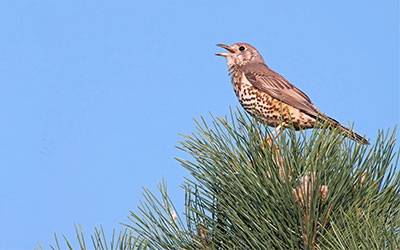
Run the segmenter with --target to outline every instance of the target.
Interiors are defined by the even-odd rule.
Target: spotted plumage
[[[308,96],[293,85],[283,77],[269,68],[265,63],[262,57],[256,49],[250,45],[245,43],[237,43],[230,46],[218,44],[218,46],[226,49],[231,53],[219,53],[217,55],[226,57],[234,90],[239,101],[245,110],[253,116],[270,126],[275,127],[281,126],[285,128],[293,126],[296,130],[303,129],[307,129],[315,127],[317,118],[328,121],[335,127],[337,127],[344,131],[346,136],[363,144],[369,144],[368,141],[358,134],[344,127],[338,122],[319,111],[313,104]]]

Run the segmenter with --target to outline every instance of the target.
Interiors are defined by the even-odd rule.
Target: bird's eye
[[[240,51],[244,51],[245,49],[245,47],[244,46],[240,46],[239,49]]]

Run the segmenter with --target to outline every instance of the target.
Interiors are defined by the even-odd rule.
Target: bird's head
[[[264,63],[264,61],[262,57],[258,51],[252,46],[246,43],[236,43],[230,46],[222,44],[217,44],[217,46],[221,47],[229,51],[231,53],[218,53],[215,55],[219,56],[223,56],[227,58],[227,61],[229,66],[233,65],[237,65],[241,66],[246,64],[250,62],[260,62]]]

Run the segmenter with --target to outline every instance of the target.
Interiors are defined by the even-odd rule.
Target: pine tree
[[[209,125],[203,117],[197,124],[197,132],[185,137],[178,147],[190,155],[190,159],[177,159],[190,174],[183,185],[186,193],[185,213],[180,217],[168,195],[165,183],[160,184],[158,197],[145,188],[144,199],[137,211],[130,214],[131,223],[125,224],[126,230],[110,245],[112,249],[293,249],[398,249],[400,238],[400,171],[396,170],[399,154],[395,149],[395,131],[380,132],[375,143],[369,146],[359,145],[343,136],[339,131],[327,128],[328,124],[320,124],[321,129],[297,132],[287,129],[275,140],[271,140],[269,128],[237,110],[228,117],[213,117]],[[95,249],[108,249],[101,228],[91,237]],[[83,234],[77,228],[77,234],[81,249],[85,249]],[[57,240],[56,249],[60,247]]]

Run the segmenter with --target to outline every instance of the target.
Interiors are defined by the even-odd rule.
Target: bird
[[[317,120],[329,122],[330,127],[339,128],[345,136],[359,143],[367,145],[370,143],[364,137],[343,126],[337,121],[332,118],[327,116],[314,106],[310,98],[303,92],[297,88],[282,76],[269,68],[266,64],[263,58],[256,48],[246,43],[236,43],[231,45],[217,44],[217,46],[225,49],[230,53],[217,53],[216,56],[221,56],[226,58],[233,88],[238,99],[243,108],[252,116],[271,127],[275,127],[273,134],[287,128],[291,128],[296,130],[313,128],[318,126]]]

